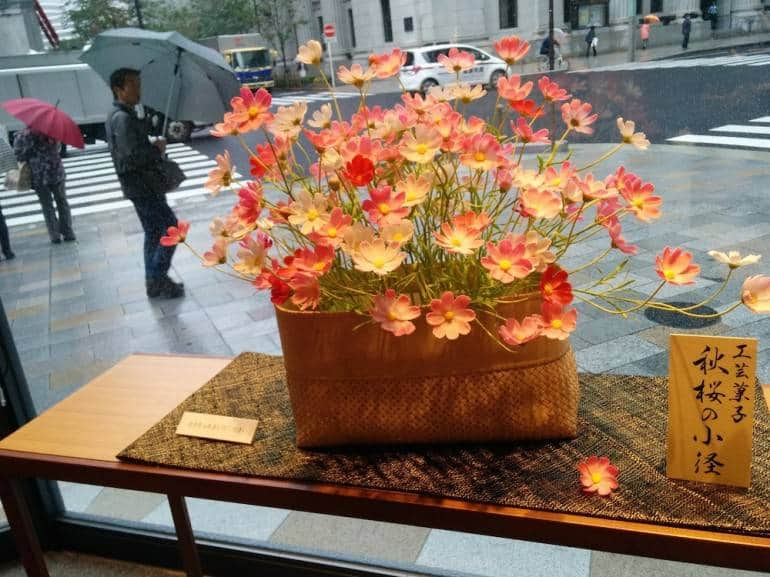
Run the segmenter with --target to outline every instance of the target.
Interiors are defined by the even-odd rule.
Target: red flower
[[[345,176],[354,186],[359,187],[365,186],[373,180],[374,176],[374,163],[368,158],[361,155],[355,155],[351,161],[346,164]]]
[[[168,227],[166,236],[163,236],[160,240],[160,244],[165,247],[176,246],[177,244],[184,243],[190,227],[190,222],[179,220],[176,226]]]
[[[536,118],[542,115],[543,111],[541,106],[540,108],[533,99],[528,99],[509,103],[512,108],[525,118]]]
[[[540,283],[540,289],[544,303],[545,302],[556,304],[561,307],[565,307],[572,302],[573,298],[571,285],[568,281],[568,273],[554,266],[549,266],[543,274]]]

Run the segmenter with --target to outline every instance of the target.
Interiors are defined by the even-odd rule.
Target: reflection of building
[[[337,29],[337,41],[333,48],[336,56],[360,60],[373,51],[381,52],[395,46],[406,47],[449,41],[471,43],[484,46],[503,35],[516,34],[531,40],[538,40],[544,36],[548,22],[548,0],[298,0],[300,4],[299,14],[310,14],[296,32],[300,43],[310,38],[321,39],[323,24],[334,23]],[[566,32],[572,32],[570,41],[575,49],[579,47],[584,34],[575,31],[593,24],[605,29],[599,31],[601,45],[605,50],[620,49],[628,42],[628,20],[630,16],[657,13],[664,22],[673,21],[671,25],[656,27],[654,35],[660,43],[680,42],[678,22],[685,12],[696,13],[692,38],[697,38],[701,28],[708,28],[700,18],[703,8],[716,1],[719,13],[719,29],[735,28],[747,31],[767,30],[769,21],[765,14],[762,0],[554,0],[554,24]]]
[[[40,51],[44,49],[41,32],[35,15],[34,4],[33,0],[1,0],[0,5],[0,51],[0,56],[19,55],[28,53],[32,51]]]

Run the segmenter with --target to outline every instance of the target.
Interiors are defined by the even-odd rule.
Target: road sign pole
[[[334,70],[332,48],[332,44],[329,38],[327,38],[326,41],[327,50],[329,58],[330,73],[332,88],[336,88],[335,74]]]

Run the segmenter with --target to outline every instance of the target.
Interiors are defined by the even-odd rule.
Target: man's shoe
[[[51,239],[51,243],[54,244],[60,244],[61,242],[61,238],[57,238],[59,237]]]
[[[15,259],[15,254],[11,251],[4,253],[5,259],[6,260],[11,260]]]
[[[163,277],[163,282],[169,285],[177,287],[184,289],[184,283],[180,282],[176,282],[173,280],[167,275]]]
[[[74,234],[69,234],[71,235],[65,235],[62,239],[66,242],[72,242],[76,241],[76,238]]]
[[[166,279],[161,278],[156,280],[148,280],[146,286],[146,293],[149,298],[156,298],[169,299],[178,298],[184,296],[184,288],[181,286]]]

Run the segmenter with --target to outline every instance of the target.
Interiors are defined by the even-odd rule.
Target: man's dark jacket
[[[129,199],[157,196],[162,193],[158,191],[158,169],[162,156],[160,150],[149,142],[147,122],[137,117],[133,108],[116,101],[107,119],[105,126],[108,143],[117,174],[124,194]]]

